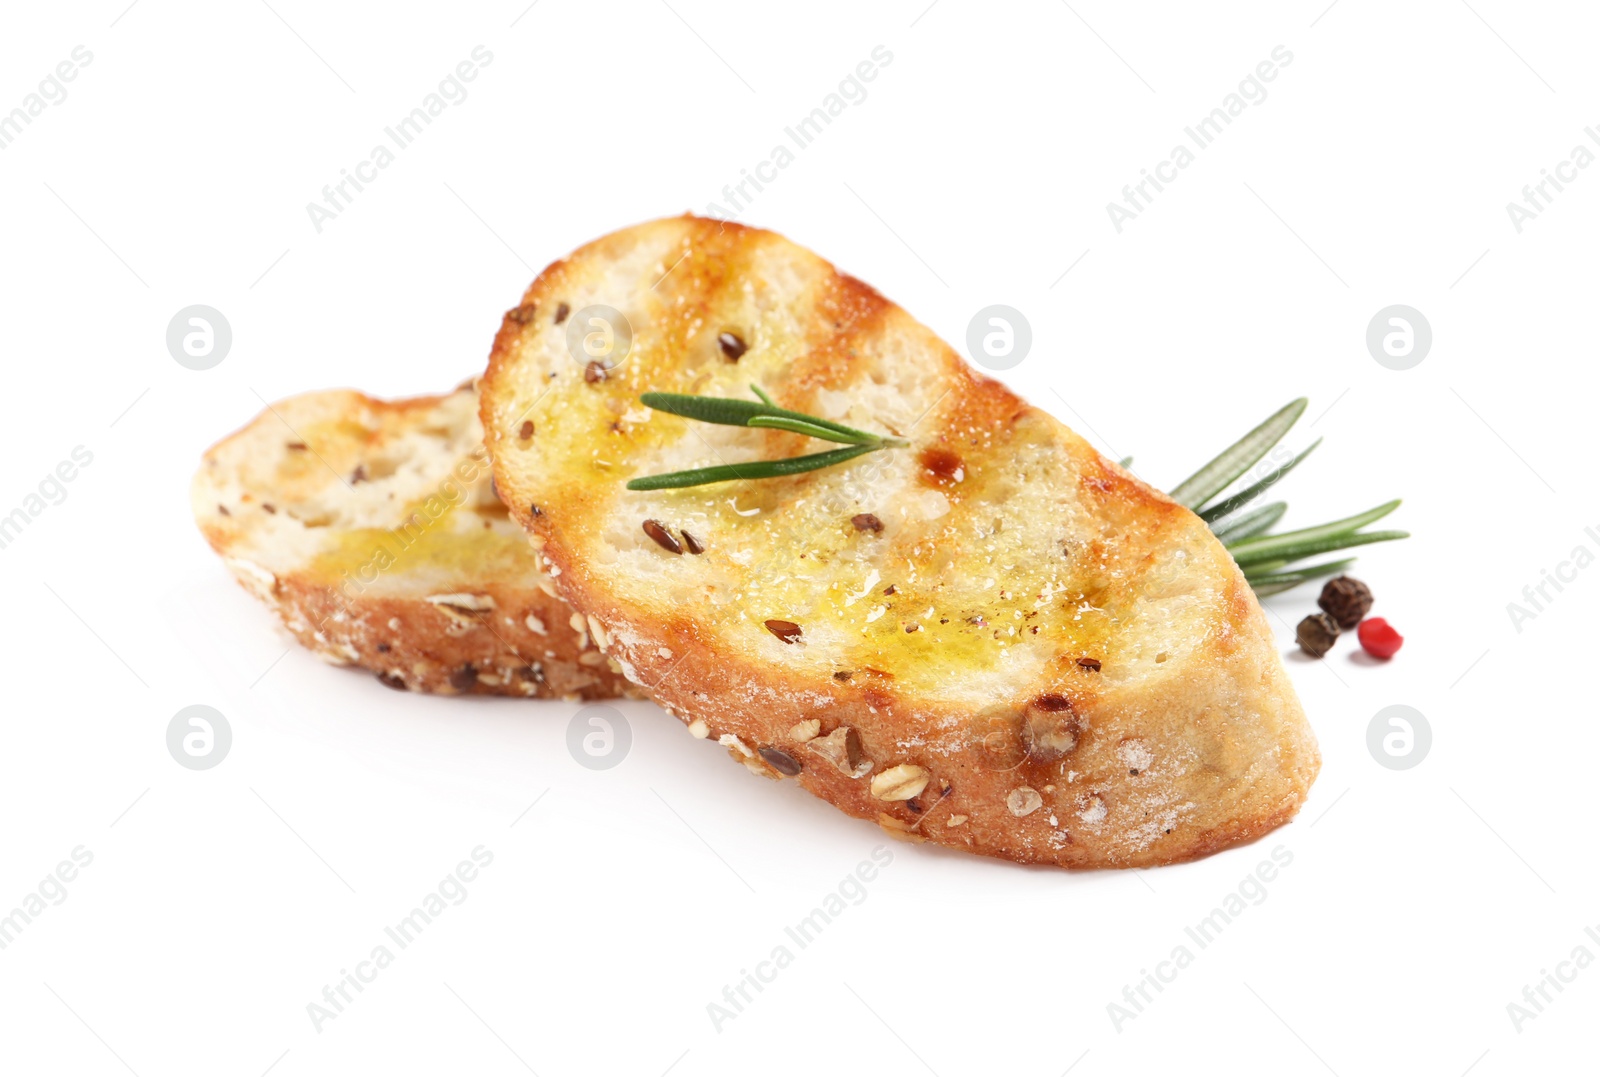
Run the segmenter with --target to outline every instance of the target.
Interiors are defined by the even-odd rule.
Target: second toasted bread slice
[[[476,392],[466,386],[453,393],[390,402],[346,390],[312,392],[281,401],[208,451],[192,486],[192,508],[201,531],[243,585],[277,612],[297,640],[330,662],[367,668],[389,687],[448,694],[483,693],[529,697],[608,698],[623,694],[628,684],[594,645],[586,623],[557,597],[549,577],[537,566],[526,536],[496,497],[478,420]]]

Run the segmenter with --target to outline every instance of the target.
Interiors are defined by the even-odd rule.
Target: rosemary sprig
[[[1198,512],[1204,504],[1251,468],[1277,444],[1298,419],[1309,403],[1303,396],[1289,403],[1172,490],[1169,495],[1181,504]]]
[[[1360,514],[1314,527],[1275,535],[1268,533],[1287,510],[1285,502],[1275,502],[1243,512],[1244,507],[1283,478],[1320,445],[1320,439],[1264,477],[1232,495],[1212,501],[1267,454],[1287,433],[1307,407],[1302,397],[1286,405],[1175,488],[1170,496],[1196,511],[1228,549],[1259,597],[1281,592],[1308,581],[1338,572],[1353,562],[1353,558],[1292,569],[1294,563],[1322,553],[1408,537],[1404,530],[1362,531],[1364,527],[1394,511],[1401,504],[1397,499]]]
[[[875,450],[879,446],[858,445],[848,448],[775,460],[713,466],[638,478],[628,482],[627,489],[637,491],[683,488],[741,479],[761,479],[796,474],[839,464]]]
[[[1200,511],[1201,518],[1209,523],[1227,516],[1247,504],[1284,477],[1320,445],[1323,439],[1319,438],[1284,465],[1242,491]]]
[[[1307,567],[1297,571],[1274,573],[1246,574],[1246,578],[1259,598],[1291,589],[1305,582],[1339,573],[1355,562],[1354,557]]]
[[[1279,501],[1267,504],[1222,521],[1221,525],[1213,525],[1212,529],[1217,538],[1227,546],[1265,532],[1275,525],[1287,510],[1287,503]]]
[[[1284,406],[1173,489],[1171,496],[1200,515],[1233,556],[1258,596],[1264,597],[1340,571],[1353,562],[1351,558],[1295,568],[1296,563],[1319,554],[1408,537],[1407,531],[1361,529],[1394,511],[1401,501],[1391,501],[1363,513],[1322,525],[1274,535],[1271,531],[1287,510],[1286,502],[1274,502],[1246,510],[1246,506],[1289,474],[1322,442],[1320,438],[1280,467],[1235,493],[1216,499],[1271,451],[1296,423],[1308,404],[1302,397]],[[874,451],[908,446],[906,439],[880,435],[778,406],[758,385],[750,385],[757,401],[659,392],[643,393],[641,402],[653,409],[702,422],[783,431],[844,445],[845,448],[780,459],[719,465],[631,479],[626,488],[637,491],[684,488],[727,481],[787,476],[833,466]]]
[[[1409,532],[1394,530],[1368,532],[1347,532],[1314,540],[1293,538],[1293,534],[1282,536],[1268,536],[1254,541],[1284,544],[1248,552],[1238,546],[1228,548],[1242,568],[1248,568],[1259,561],[1275,559],[1284,564],[1319,554],[1377,542],[1390,541],[1409,537]]]
[[[653,409],[704,422],[760,429],[775,429],[851,446],[849,448],[780,459],[713,466],[638,478],[629,481],[626,488],[637,491],[690,487],[740,479],[760,479],[798,474],[839,464],[873,451],[908,446],[908,440],[878,435],[814,416],[778,407],[760,387],[750,386],[760,402],[727,398],[653,392],[642,394],[641,402]]]

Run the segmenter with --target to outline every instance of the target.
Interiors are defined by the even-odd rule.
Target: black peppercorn
[[[1307,615],[1297,626],[1296,635],[1301,649],[1311,657],[1320,658],[1331,648],[1340,634],[1339,627],[1335,620],[1327,613]]]
[[[1373,606],[1373,597],[1368,587],[1360,581],[1346,576],[1340,576],[1329,581],[1324,587],[1318,600],[1319,607],[1334,619],[1341,629],[1355,628]]]

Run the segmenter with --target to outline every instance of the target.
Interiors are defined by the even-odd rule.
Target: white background
[[[0,155],[0,277],[8,384],[0,515],[81,444],[94,460],[0,557],[7,700],[0,768],[0,912],[19,902],[80,844],[94,860],[0,955],[0,1069],[81,1074],[584,1073],[676,1075],[766,1072],[1425,1074],[1591,1073],[1600,967],[1590,967],[1518,1032],[1506,1007],[1600,926],[1600,876],[1593,859],[1595,568],[1516,630],[1505,608],[1600,528],[1592,477],[1598,167],[1587,170],[1518,234],[1504,209],[1600,125],[1593,9],[1494,0],[1207,5],[907,0],[793,5],[502,0],[453,6],[117,0],[8,8],[0,38],[0,110],[10,110],[80,44],[94,60]],[[186,487],[203,449],[281,395],[342,384],[391,395],[438,391],[481,369],[498,320],[542,265],[610,229],[713,202],[880,44],[893,63],[745,212],[871,282],[959,347],[978,308],[1005,302],[1031,320],[1033,351],[1005,379],[1164,488],[1292,396],[1313,400],[1290,445],[1328,440],[1284,486],[1293,527],[1407,498],[1391,522],[1415,537],[1364,553],[1357,569],[1408,643],[1388,666],[1361,662],[1348,639],[1321,664],[1293,656],[1290,626],[1313,607],[1311,589],[1268,602],[1291,673],[1320,740],[1325,766],[1300,819],[1252,847],[1148,872],[1063,873],[900,844],[868,892],[720,1031],[706,1010],[884,840],[793,786],[759,781],[646,704],[625,704],[633,748],[614,770],[583,770],[565,748],[573,704],[434,699],[396,694],[300,652],[226,575],[190,522]],[[495,855],[468,893],[319,1033],[305,1009],[479,844]],[[480,44],[495,59],[446,114],[319,234],[304,210]],[[1280,44],[1294,61],[1140,218],[1115,232],[1105,209]],[[1107,1009],[1280,844],[1294,861],[1141,1015],[1117,1028]],[[1380,368],[1363,343],[1372,314],[1395,302],[1418,307],[1433,325],[1433,351],[1411,371]],[[222,710],[235,742],[216,770],[181,769],[164,746],[168,720],[193,702]],[[196,302],[224,312],[235,342],[215,370],[183,370],[165,349],[168,319]],[[1369,720],[1392,703],[1425,713],[1434,746],[1414,770],[1383,769],[1365,746]]]

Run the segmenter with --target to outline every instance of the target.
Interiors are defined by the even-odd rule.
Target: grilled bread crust
[[[585,616],[596,642],[667,710],[759,774],[790,777],[848,814],[876,822],[891,834],[1018,861],[1078,867],[1155,865],[1191,858],[1258,837],[1293,817],[1320,767],[1318,750],[1257,602],[1234,562],[1200,518],[1104,458],[1070,429],[979,373],[903,310],[809,252],[768,231],[687,216],[631,227],[597,240],[544,270],[502,324],[480,389],[484,430],[501,496],[531,535],[561,595]],[[784,478],[649,492],[626,491],[627,479],[684,468],[796,455],[830,447],[790,433],[704,424],[644,408],[639,394],[651,390],[749,398],[755,382],[782,406],[912,441],[835,467]]]
[[[278,403],[208,451],[192,485],[192,508],[202,533],[244,587],[274,610],[298,641],[331,663],[370,669],[387,686],[443,694],[482,693],[525,697],[612,698],[629,689],[538,567],[525,534],[496,498],[478,421],[476,393],[468,386],[450,394],[387,402],[346,390],[307,393]]]

